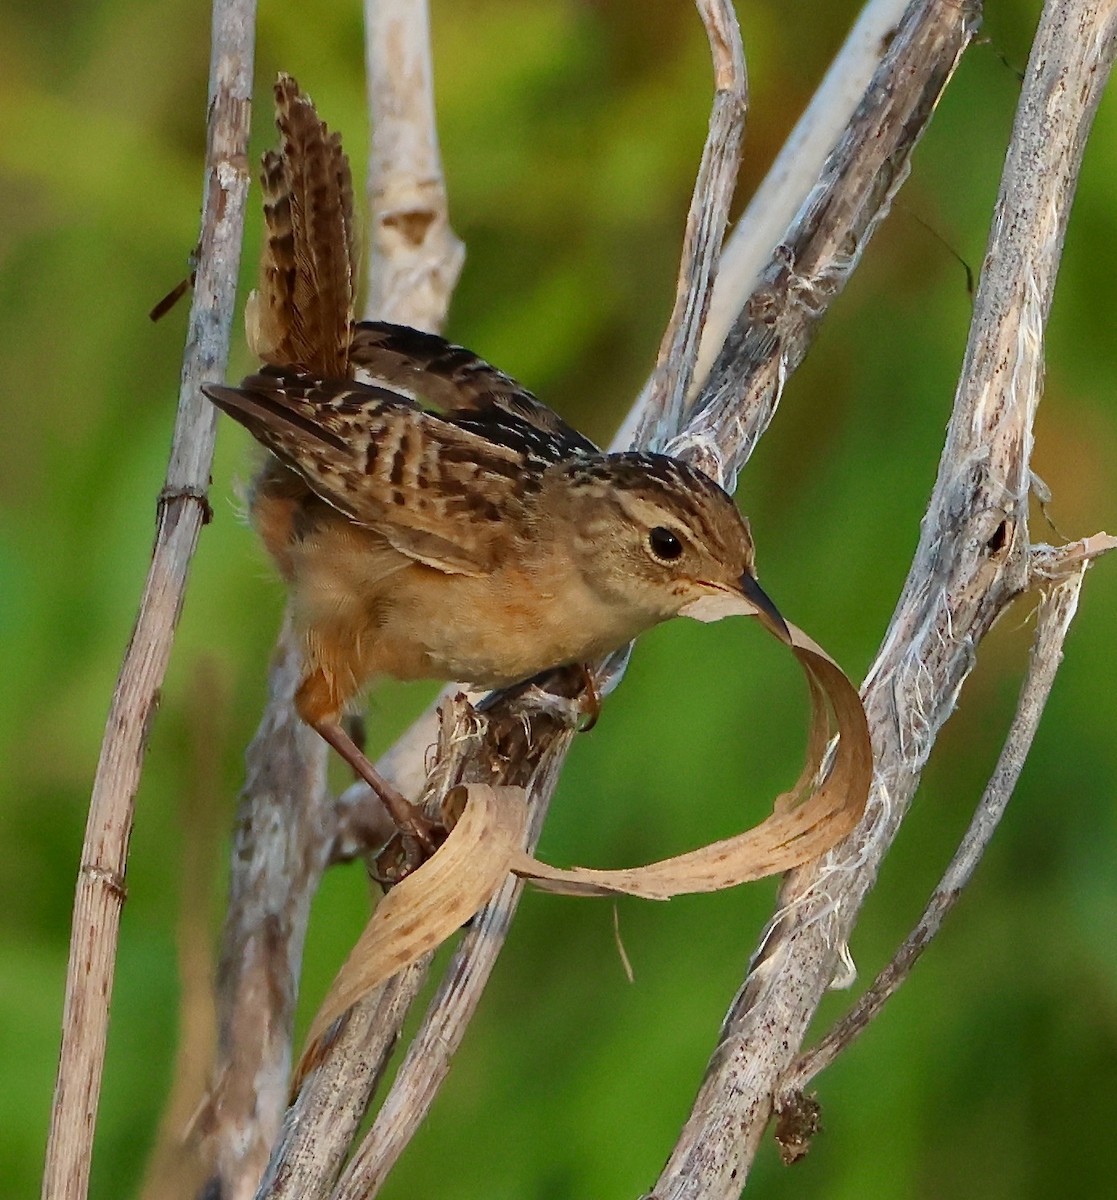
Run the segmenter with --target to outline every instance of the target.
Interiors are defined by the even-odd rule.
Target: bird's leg
[[[582,709],[586,719],[585,723],[581,727],[580,732],[589,732],[597,724],[602,708],[602,699],[596,684],[590,664],[579,663],[583,684]]]
[[[357,712],[347,712],[343,718],[341,724],[344,730],[361,753],[365,753],[367,744],[367,734],[364,714]]]
[[[338,722],[327,721],[311,722],[313,728],[372,789],[380,798],[396,826],[403,835],[414,837],[428,853],[433,853],[440,843],[441,826],[427,818],[418,807],[409,801],[377,771],[371,762],[360,750]]]
[[[418,856],[419,862],[434,852],[443,839],[445,830],[429,819],[380,774],[343,727],[341,715],[350,696],[339,684],[338,676],[319,667],[305,676],[296,693],[295,707],[300,717],[331,746],[360,778],[366,781],[380,799],[405,840],[411,838],[423,853]]]

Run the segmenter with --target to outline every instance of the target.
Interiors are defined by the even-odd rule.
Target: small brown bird
[[[298,711],[381,796],[401,831],[433,846],[432,825],[381,777],[341,727],[344,711],[373,676],[450,679],[488,688],[514,684],[552,667],[593,662],[663,620],[681,614],[709,621],[731,612],[752,613],[784,640],[789,636],[781,617],[756,580],[751,532],[729,496],[705,475],[668,456],[636,452],[605,454],[514,381],[468,351],[437,336],[392,324],[352,322],[352,203],[346,158],[291,79],[282,76],[275,92],[283,152],[264,156],[267,234],[260,289],[248,306],[249,339],[268,364],[237,387],[206,386],[208,397],[247,428],[271,453],[250,492],[251,519],[291,590],[294,619],[305,645],[305,674],[295,700]]]

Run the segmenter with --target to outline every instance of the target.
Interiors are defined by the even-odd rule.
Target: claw
[[[583,733],[588,732],[595,727],[601,714],[602,704],[602,699],[589,664],[584,663],[579,664],[583,682],[583,688],[580,698],[582,713],[586,719],[578,730]]]

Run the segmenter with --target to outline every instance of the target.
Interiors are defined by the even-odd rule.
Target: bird
[[[668,455],[637,450],[605,453],[519,383],[475,354],[433,333],[381,321],[353,321],[352,191],[345,154],[291,78],[282,75],[275,89],[282,148],[263,157],[266,237],[258,292],[250,299],[245,323],[262,367],[235,386],[208,383],[202,390],[215,405],[246,428],[268,453],[248,493],[250,518],[290,591],[294,626],[302,642],[305,669],[294,700],[297,711],[379,795],[402,835],[431,854],[445,832],[382,777],[344,729],[344,715],[374,678],[455,680],[481,690],[508,687],[555,667],[593,663],[676,614],[712,620],[731,610],[755,616],[782,640],[791,641],[787,626],[757,580],[752,531],[729,494],[702,472]]]

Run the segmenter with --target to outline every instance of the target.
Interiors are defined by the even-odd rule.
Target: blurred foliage
[[[0,970],[0,1153],[7,1196],[36,1193],[55,1063],[72,887],[104,716],[143,580],[174,411],[186,305],[153,327],[146,312],[185,272],[197,231],[209,43],[204,6],[179,0],[40,5],[8,0],[0,59],[0,356],[7,452],[0,482],[0,741],[3,745]],[[1105,1194],[1117,1169],[1111,1080],[1117,1065],[1117,891],[1114,886],[1117,697],[1105,678],[1114,635],[1117,563],[1091,573],[1057,686],[1013,806],[971,890],[908,984],[864,1039],[818,1082],[825,1130],[791,1176],[766,1147],[748,1195],[836,1199]],[[677,1],[462,0],[434,5],[438,100],[454,222],[470,251],[448,331],[518,376],[595,437],[606,438],[648,371],[670,303],[680,234],[711,92],[704,36],[690,6]],[[870,662],[902,584],[940,449],[971,306],[958,256],[978,269],[1038,0],[992,0],[983,43],[969,51],[915,160],[913,175],[799,374],[740,488],[758,539],[764,583],[782,607],[858,676]],[[773,884],[663,905],[619,904],[619,920],[637,982],[625,982],[613,943],[611,906],[529,894],[480,1012],[435,1111],[384,1194],[456,1200],[635,1196],[652,1181],[687,1111],[723,1014],[773,900]],[[175,931],[184,807],[203,752],[220,773],[222,824],[228,828],[283,599],[234,499],[251,457],[244,435],[224,422],[214,472],[215,520],[203,536],[139,799],[93,1183],[96,1198],[134,1193],[168,1086],[176,1026]],[[680,849],[751,823],[797,769],[805,711],[797,669],[756,628],[677,623],[648,635],[596,732],[576,744],[542,848],[553,860],[618,865]],[[1034,464],[1053,492],[1052,515],[1069,537],[1117,526],[1112,295],[1117,197],[1117,105],[1111,96],[1099,115],[1075,208],[1050,331]],[[863,982],[871,979],[913,923],[973,810],[1009,720],[1028,642],[1033,602],[1023,599],[986,643],[852,944]],[[804,105],[859,6],[851,0],[741,0],[753,89],[741,195],[751,191]],[[280,67],[296,74],[365,168],[360,6],[308,0],[262,8],[258,52],[260,95]],[[306,1007],[314,1006],[367,912],[360,870],[332,873],[317,903],[306,959]],[[376,745],[386,745],[430,693],[391,685],[370,701]],[[187,880],[191,905],[211,906],[216,935],[222,885]],[[199,747],[199,705],[220,706],[222,737]],[[260,222],[252,219],[243,275],[252,277]],[[267,108],[256,113],[255,150],[271,141]],[[831,1020],[851,997],[831,995],[821,1015]],[[1036,514],[1035,539],[1057,538]],[[241,341],[230,373],[248,367]]]

